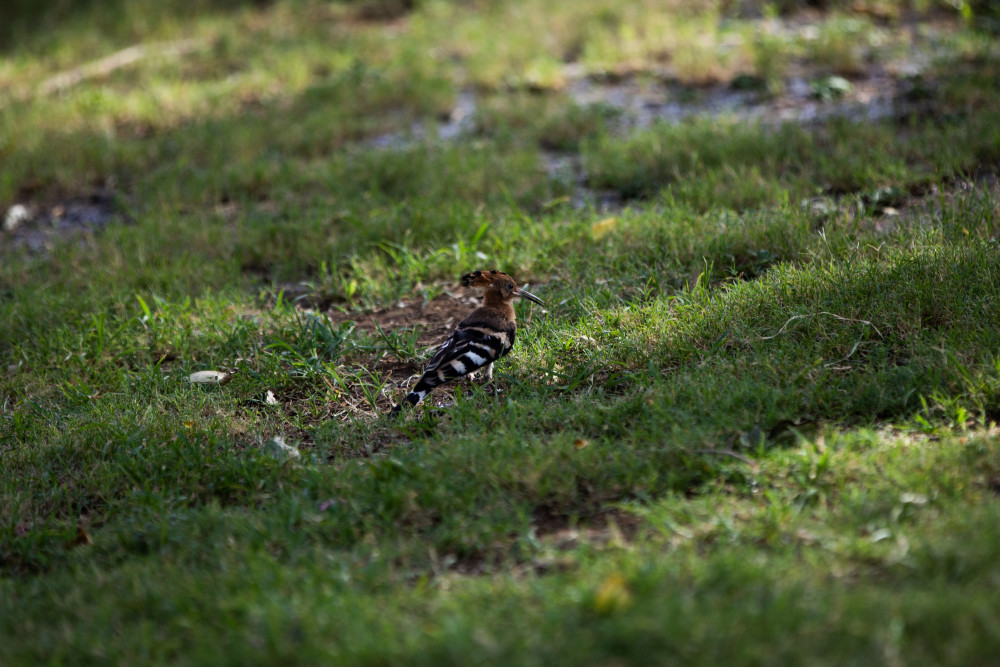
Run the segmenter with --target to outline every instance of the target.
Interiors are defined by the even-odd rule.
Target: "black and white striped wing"
[[[435,354],[425,370],[424,377],[435,374],[442,382],[469,374],[497,360],[509,352],[513,343],[513,332],[504,332],[474,327],[457,329]]]
[[[431,391],[442,384],[476,371],[498,360],[510,352],[513,346],[516,328],[512,321],[507,328],[498,329],[485,325],[463,321],[458,328],[441,346],[432,358],[419,380],[401,402],[392,409],[390,416],[394,417],[398,415],[405,403],[415,407]]]

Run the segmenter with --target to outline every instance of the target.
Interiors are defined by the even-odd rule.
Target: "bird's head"
[[[544,306],[544,302],[534,295],[518,287],[516,281],[510,276],[502,272],[494,270],[473,271],[461,277],[461,285],[468,287],[480,287],[485,289],[488,301],[491,297],[499,297],[503,302],[508,302],[515,297],[522,297]]]

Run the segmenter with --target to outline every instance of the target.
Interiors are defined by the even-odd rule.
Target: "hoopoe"
[[[466,375],[471,375],[483,367],[487,381],[491,380],[493,363],[509,353],[513,347],[516,331],[515,312],[511,302],[514,297],[523,297],[541,305],[545,305],[538,297],[518,287],[513,278],[503,272],[492,271],[478,271],[462,276],[461,284],[466,287],[485,287],[483,303],[459,323],[451,335],[441,346],[430,361],[421,377],[401,402],[394,407],[390,413],[391,419],[397,417],[405,404],[416,406],[431,390],[444,383]]]

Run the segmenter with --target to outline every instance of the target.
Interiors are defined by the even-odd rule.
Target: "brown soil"
[[[375,337],[379,336],[379,327],[386,333],[402,328],[419,331],[417,342],[419,347],[436,347],[445,341],[458,322],[480,304],[481,297],[470,290],[466,294],[456,295],[446,293],[426,302],[418,298],[412,301],[400,301],[395,306],[368,313],[333,311],[328,312],[331,323],[353,322],[357,330]],[[388,376],[390,385],[402,389],[409,386],[423,369],[424,362],[411,359],[400,359],[393,355],[382,353],[368,363],[384,377]],[[429,405],[445,406],[451,403],[454,386],[448,385],[437,389],[428,400]],[[354,397],[352,412],[366,412],[370,410],[359,395]],[[393,403],[387,402],[384,409],[389,409]],[[401,398],[402,394],[395,396],[393,400]]]
[[[416,329],[421,331],[418,341],[420,346],[429,346],[441,344],[454,328],[456,324],[478,306],[481,299],[471,292],[458,296],[446,293],[438,296],[427,302],[421,300],[401,301],[392,307],[365,314],[335,311],[329,313],[331,323],[337,324],[348,321],[355,322],[356,329],[378,337],[378,326],[387,333],[398,328]]]
[[[532,525],[537,537],[548,541],[558,548],[569,548],[578,542],[605,543],[615,540],[631,541],[639,531],[641,520],[634,514],[615,508],[605,508],[590,516],[581,517],[578,521],[571,521],[570,516],[540,505],[533,514]]]

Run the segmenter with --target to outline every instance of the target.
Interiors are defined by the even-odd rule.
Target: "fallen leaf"
[[[596,241],[601,239],[614,230],[617,224],[617,217],[609,217],[592,224],[591,227],[590,232],[592,240]]]
[[[590,444],[589,440],[585,439],[577,438],[574,442],[574,447],[578,450],[582,449],[586,447]]]
[[[608,575],[597,590],[593,602],[595,611],[602,614],[608,614],[623,610],[631,604],[632,598],[624,576],[617,572]]]
[[[872,532],[869,538],[872,543],[876,543],[881,541],[887,539],[892,536],[892,532],[888,529],[882,528]]]
[[[78,526],[76,537],[67,544],[67,548],[73,548],[86,545],[93,545],[93,540],[82,526]]]

